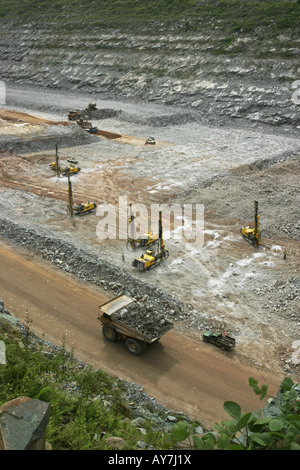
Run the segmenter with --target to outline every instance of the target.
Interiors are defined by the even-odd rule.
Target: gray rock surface
[[[50,415],[50,404],[39,400],[26,397],[20,397],[4,404],[0,408],[0,430],[3,448],[1,449],[1,444],[0,442],[0,450],[20,450],[44,449],[44,437],[49,419]]]
[[[276,127],[283,126],[290,129],[300,125],[297,105],[292,100],[293,84],[299,77],[297,54],[297,43],[290,38],[276,38],[278,49],[284,54],[278,57],[274,51],[274,44],[267,40],[262,44],[258,44],[255,37],[238,36],[224,51],[224,55],[216,53],[216,41],[223,41],[216,31],[180,33],[164,26],[157,26],[154,32],[141,29],[137,32],[97,27],[74,31],[69,37],[54,24],[45,24],[41,21],[38,26],[31,24],[21,26],[7,25],[0,34],[1,80],[55,89],[85,92],[105,97],[156,102],[178,107],[182,106],[185,112],[184,120],[222,124],[229,122],[247,123],[253,126],[264,124]],[[281,45],[284,41],[290,44],[289,54]],[[152,121],[152,125],[167,125],[167,121]]]

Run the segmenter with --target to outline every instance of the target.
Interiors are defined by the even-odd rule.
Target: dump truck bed
[[[98,318],[102,323],[107,323],[113,326],[117,332],[121,335],[125,337],[130,337],[141,341],[145,343],[150,344],[158,340],[166,333],[173,328],[173,324],[170,320],[166,319],[167,326],[161,334],[153,338],[153,337],[146,335],[119,319],[114,318],[114,314],[123,308],[128,306],[134,302],[135,300],[125,295],[121,295],[99,306],[100,312],[101,312]]]

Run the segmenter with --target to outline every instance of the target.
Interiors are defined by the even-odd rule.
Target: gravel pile
[[[134,329],[150,338],[152,340],[161,336],[171,328],[170,320],[166,319],[165,315],[161,313],[160,302],[156,298],[153,303],[151,298],[149,300],[147,294],[139,301],[131,304],[117,312],[113,316],[114,318],[123,322]]]
[[[269,316],[273,313],[289,320],[293,320],[298,322],[298,326],[300,326],[299,303],[300,282],[300,278],[290,278],[289,280],[279,281],[275,283],[267,292],[257,292],[258,294],[263,296],[262,308],[266,308],[270,312]]]

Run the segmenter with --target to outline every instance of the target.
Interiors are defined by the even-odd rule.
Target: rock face
[[[299,77],[296,44],[290,41],[289,53],[276,58],[276,45],[265,42],[263,52],[255,42],[255,37],[235,37],[221,54],[215,43],[214,33],[175,31],[162,25],[153,32],[144,28],[136,32],[101,27],[73,29],[67,35],[54,24],[14,26],[6,25],[0,34],[1,79],[5,81],[98,94],[111,98],[150,101],[185,107],[189,119],[221,124],[231,121],[245,122],[255,125],[262,123],[275,126],[299,126],[298,104],[293,102],[294,84]],[[282,41],[289,43],[288,38],[277,39],[282,52]]]
[[[4,404],[0,408],[0,450],[45,450],[45,434],[50,415],[50,404],[39,400],[26,397],[20,397]]]

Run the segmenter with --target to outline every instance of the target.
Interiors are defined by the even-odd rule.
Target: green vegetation
[[[215,433],[209,432],[200,437],[192,434],[189,429],[189,424],[183,421],[179,422],[173,427],[172,436],[175,441],[181,441],[188,438],[195,450],[211,450],[215,449],[226,450],[300,450],[300,402],[296,391],[294,382],[289,378],[285,378],[282,382],[280,388],[284,392],[281,394],[282,402],[279,406],[278,413],[274,416],[263,414],[259,417],[259,413],[248,413],[242,414],[240,405],[236,402],[228,401],[224,402],[224,408],[231,418],[223,421],[220,425],[216,423],[217,439]],[[258,387],[257,380],[249,377],[249,386],[253,388],[254,392],[263,399],[267,392],[267,386]]]
[[[143,428],[147,431],[146,435],[131,423],[131,409],[121,396],[124,389],[124,383],[117,379],[101,371],[96,371],[89,367],[82,367],[74,359],[73,352],[67,352],[63,343],[56,353],[46,350],[42,342],[32,342],[28,320],[25,333],[21,335],[16,329],[11,327],[8,323],[0,321],[0,339],[6,344],[6,365],[0,365],[0,405],[13,399],[22,396],[38,399],[51,404],[51,412],[46,439],[51,445],[54,450],[104,450],[109,448],[104,439],[111,436],[120,437],[126,442],[126,448],[133,449],[137,448],[137,442],[141,440],[157,448],[169,449],[172,444],[171,436],[167,432],[155,431],[153,423],[147,422],[143,423]]]
[[[190,49],[195,52],[209,52],[215,55],[248,55],[256,58],[273,57],[284,57],[292,60],[297,51],[299,34],[300,1],[286,0],[198,0],[149,0],[145,2],[138,0],[58,0],[47,1],[31,0],[1,0],[0,5],[0,20],[7,26],[1,30],[4,37],[7,30],[27,25],[39,33],[39,40],[29,45],[30,48],[39,50],[72,49],[72,41],[66,43],[66,38],[81,35],[85,38],[87,50],[103,49],[108,52],[114,45],[112,32],[135,35],[143,35],[146,40],[143,48],[144,52],[173,55],[175,44],[165,40],[165,35],[178,36],[175,51],[185,53]],[[108,40],[102,38],[99,45],[99,34],[110,33]],[[130,46],[130,53],[135,52],[134,41]],[[158,50],[156,38],[160,41]],[[118,52],[121,46],[118,38]],[[160,39],[163,34],[164,40]]]
[[[224,32],[229,36],[233,33],[238,32],[246,33],[255,32],[259,27],[264,27],[266,33],[278,34],[282,32],[295,33],[299,29],[300,2],[289,0],[259,0],[185,0],[149,0],[145,3],[138,0],[75,0],[71,2],[67,0],[40,1],[36,0],[2,0],[0,6],[0,17],[6,20],[11,20],[23,23],[35,21],[55,21],[67,27],[71,25],[79,27],[89,24],[94,27],[98,25],[105,26],[137,26],[150,24],[164,22],[172,22],[172,26],[188,31],[200,31],[208,25],[215,27]]]

